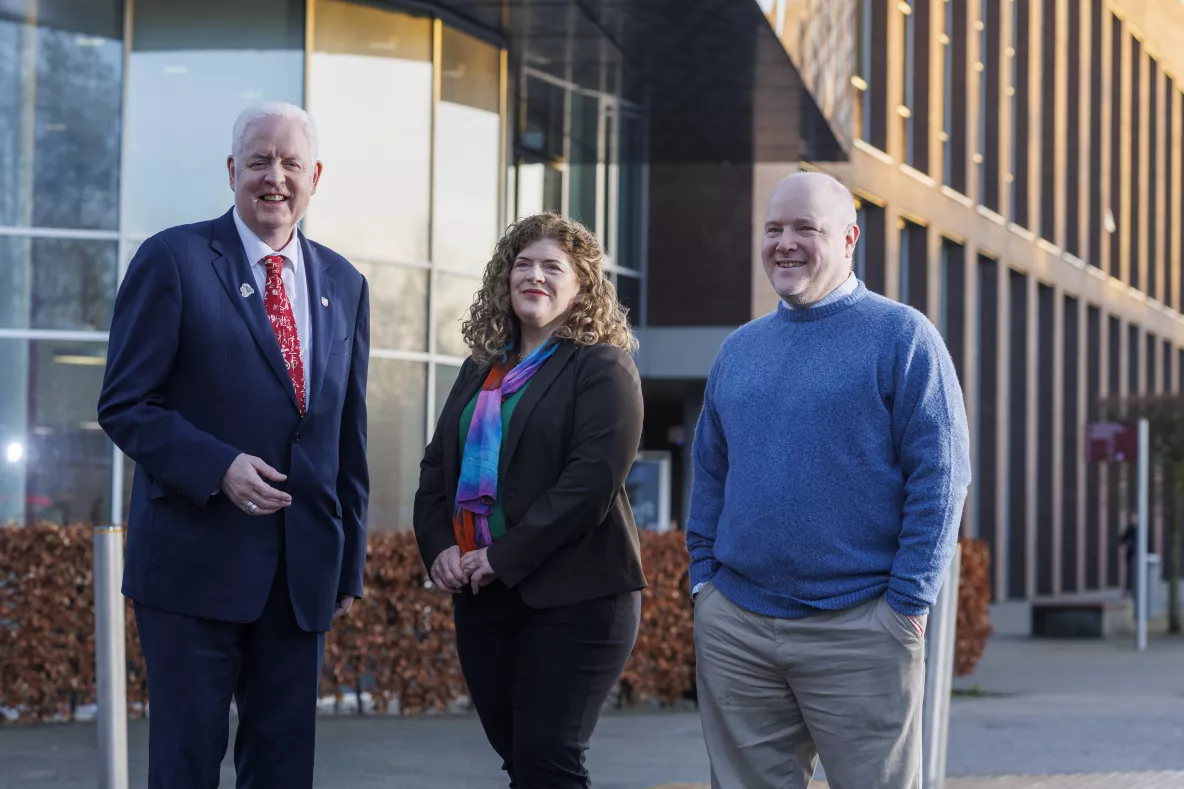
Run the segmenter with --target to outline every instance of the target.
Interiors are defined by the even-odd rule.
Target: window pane
[[[425,269],[413,269],[383,264],[355,263],[355,267],[368,279],[370,292],[371,348],[378,348],[427,351],[427,292],[429,272]]]
[[[371,479],[371,488],[368,521],[369,529],[374,532],[411,529],[413,500],[418,483],[419,466],[425,444],[425,406],[427,365],[423,363],[376,358],[370,360],[367,393],[368,419],[368,457]]]
[[[85,241],[9,236],[0,238],[0,328],[65,329],[103,331],[109,329],[117,275],[117,244],[113,241]]]
[[[0,523],[47,519],[60,524],[83,522],[92,524],[105,521],[109,515],[112,445],[97,423],[96,407],[104,371],[106,346],[102,343],[79,343],[1,339],[0,345],[0,407]]]
[[[333,0],[318,0],[315,17],[315,41],[310,72],[309,107],[318,123],[324,172],[318,195],[309,210],[308,234],[345,255],[378,262],[420,262],[428,260],[432,83],[431,20]]]
[[[461,322],[465,319],[478,291],[481,287],[481,281],[475,278],[464,277],[438,273],[435,286],[434,299],[436,342],[437,353],[463,357],[468,356],[469,351],[461,335]]]
[[[120,151],[122,99],[122,1],[102,0],[92,3],[53,4],[28,2],[27,14],[38,17],[44,28],[0,16],[0,173],[0,225],[116,230],[118,223]]]
[[[576,92],[571,93],[571,128],[569,182],[569,215],[595,232],[599,229],[596,205],[597,186],[596,181],[599,156],[598,137],[599,99]]]
[[[233,204],[226,167],[234,121],[241,110],[257,101],[274,100],[303,103],[304,60],[303,5],[286,0],[259,0],[245,10],[229,0],[212,0],[200,3],[177,3],[172,0],[135,0],[135,27],[129,77],[127,216],[125,233],[142,238],[174,225],[209,219],[227,212]]]
[[[453,385],[460,371],[459,367],[443,364],[435,364],[435,381],[436,389],[433,407],[432,421],[433,427],[438,422],[441,412]]]
[[[535,153],[546,160],[558,160],[564,156],[563,138],[565,131],[565,90],[555,84],[533,77],[528,77],[525,90],[525,124],[521,131],[520,147]]]
[[[548,211],[558,212],[562,210],[562,173],[555,167],[541,163],[525,163],[518,168],[518,202],[517,219]]]
[[[499,236],[498,196],[501,134],[500,103],[500,50],[475,38],[445,27],[442,34],[442,86],[437,118],[436,180],[432,255],[435,263],[476,273],[483,269]]]
[[[628,317],[630,325],[635,327],[641,324],[642,317],[641,300],[641,283],[640,279],[619,272],[617,276],[616,287],[619,301],[624,308],[628,310]]]
[[[618,188],[619,192],[618,209],[618,241],[615,261],[617,265],[636,270],[642,270],[645,257],[642,232],[646,219],[644,215],[644,170],[648,152],[643,119],[625,113],[620,119],[619,155],[620,159]]]

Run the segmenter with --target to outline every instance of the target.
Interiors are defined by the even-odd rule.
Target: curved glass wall
[[[98,428],[95,410],[105,362],[107,334],[120,277],[142,240],[166,227],[220,216],[234,204],[225,168],[234,118],[245,106],[267,99],[306,106],[318,123],[324,175],[303,226],[305,233],[348,257],[371,284],[372,356],[368,396],[372,482],[371,529],[408,529],[422,451],[465,354],[459,327],[504,225],[522,213],[550,208],[578,215],[605,240],[612,277],[636,318],[642,292],[645,128],[640,108],[620,100],[615,69],[574,80],[572,71],[533,72],[523,66],[531,56],[448,24],[421,7],[328,0],[259,0],[244,6],[228,0],[96,0],[87,3],[10,0],[0,8],[0,168],[11,176],[0,181],[0,387],[0,522],[123,520],[133,468]]]

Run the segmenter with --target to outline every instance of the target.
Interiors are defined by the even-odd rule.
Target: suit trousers
[[[591,786],[583,757],[603,707],[629,657],[636,639],[640,618],[640,592],[629,592],[548,609],[530,609],[515,591],[496,580],[475,595],[467,591],[454,598],[458,658],[474,704],[489,742],[502,760],[511,789],[581,789]]]
[[[316,707],[325,634],[302,631],[296,621],[290,598],[284,556],[281,551],[269,598],[258,621],[244,624],[198,619],[136,604],[135,613],[148,673],[149,699],[149,789],[216,789],[229,738],[229,714],[232,695],[237,703],[239,722],[233,747],[238,789],[312,789]]]
[[[773,619],[741,609],[710,583],[697,594],[694,613],[699,707],[711,768],[713,789],[808,789],[820,755],[831,789],[922,789],[921,721],[925,674],[925,640],[902,615],[889,608],[883,596],[843,611],[822,613],[801,619]]]

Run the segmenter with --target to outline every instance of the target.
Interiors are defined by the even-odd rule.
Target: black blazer
[[[499,468],[499,487],[508,531],[488,549],[488,559],[500,581],[517,590],[531,608],[549,608],[646,587],[636,527],[623,484],[639,449],[643,412],[640,378],[631,356],[609,344],[583,347],[564,341],[536,373],[516,407],[503,440]],[[467,358],[444,406],[421,465],[420,482],[414,505],[414,528],[424,565],[429,568],[441,552],[456,544],[451,523],[461,463],[459,436],[461,412],[483,384],[490,367]]]

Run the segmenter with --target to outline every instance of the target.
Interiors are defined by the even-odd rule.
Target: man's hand
[[[905,617],[920,636],[924,639],[927,621],[927,615],[907,615]]]
[[[442,589],[453,594],[460,592],[467,580],[461,566],[461,552],[459,546],[453,545],[440,553],[434,561],[430,570],[430,576],[433,583]]]
[[[352,595],[339,595],[333,616],[334,620],[347,614],[351,608],[354,598]]]
[[[282,482],[288,478],[257,457],[240,453],[235,459],[223,477],[220,488],[234,504],[251,515],[268,515],[292,504],[292,499],[289,494],[270,485],[266,480]]]
[[[487,549],[483,548],[464,555],[462,562],[462,569],[475,595],[480,589],[493,581],[496,575],[487,558]]]

